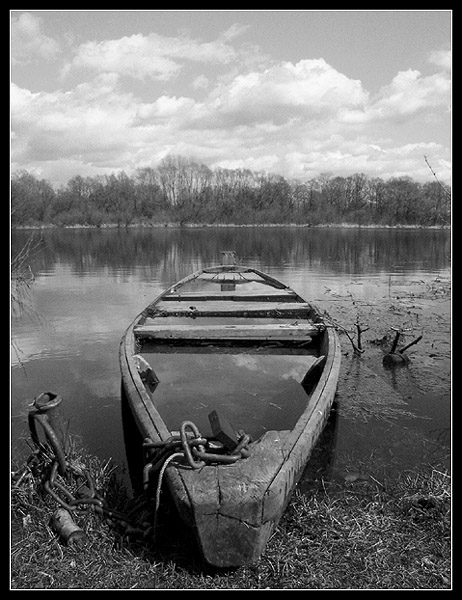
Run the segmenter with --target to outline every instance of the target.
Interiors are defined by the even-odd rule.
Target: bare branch
[[[426,163],[434,177],[436,181],[445,194],[449,199],[451,198],[451,194],[439,180],[435,172],[431,166],[428,160],[426,155],[424,155],[424,159]]]
[[[420,336],[405,346],[398,351],[401,353],[402,353],[412,346],[418,343],[423,337],[423,335],[420,335]]]
[[[366,351],[356,344],[347,329],[338,323],[333,319],[326,313],[324,315],[324,319],[328,321],[335,327],[338,329],[342,330],[348,338],[353,348],[354,353],[361,355]]]

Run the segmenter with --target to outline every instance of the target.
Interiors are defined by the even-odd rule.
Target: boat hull
[[[234,567],[255,562],[261,555],[269,538],[277,526],[329,416],[335,395],[340,366],[340,347],[337,335],[333,328],[323,327],[319,332],[317,343],[318,351],[322,359],[308,394],[306,406],[292,430],[269,431],[249,445],[250,455],[231,464],[207,464],[197,469],[171,463],[166,470],[164,476],[172,498],[184,523],[193,528],[203,557],[208,564],[217,567]],[[133,358],[138,350],[134,329],[158,303],[159,298],[150,305],[149,310],[136,318],[123,337],[120,348],[120,358],[123,392],[143,439],[166,441],[171,434],[148,392]],[[321,314],[311,306],[311,316]],[[164,293],[175,291],[179,283]]]

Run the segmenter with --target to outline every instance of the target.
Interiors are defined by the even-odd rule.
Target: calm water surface
[[[337,407],[321,444],[316,451],[307,477],[334,478],[351,471],[381,477],[428,464],[449,466],[451,413],[450,235],[449,231],[282,228],[156,228],[120,230],[47,230],[33,235],[42,242],[29,261],[35,280],[12,320],[11,384],[12,446],[19,449],[28,438],[27,419],[28,404],[41,392],[52,391],[64,397],[63,413],[70,422],[70,432],[79,435],[87,449],[104,459],[111,457],[123,468],[126,463],[120,402],[119,343],[125,329],[137,313],[166,287],[200,267],[220,262],[222,250],[236,250],[242,263],[259,268],[293,287],[300,295],[324,308],[336,322],[353,331],[357,319],[366,330],[363,335],[364,354],[359,359],[352,356],[350,341],[341,334],[343,360]],[[395,327],[403,330],[406,343],[422,334],[424,339],[408,351],[412,359],[408,367],[389,372],[382,367],[382,357]],[[32,232],[18,231],[12,233],[12,253],[24,246]]]

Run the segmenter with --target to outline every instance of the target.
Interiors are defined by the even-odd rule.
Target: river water
[[[34,279],[12,304],[11,341],[11,433],[13,454],[23,452],[28,438],[27,419],[28,405],[40,392],[51,391],[63,397],[62,411],[71,430],[89,451],[104,460],[111,458],[124,471],[126,460],[120,401],[119,342],[130,321],[163,289],[202,266],[220,263],[222,250],[236,250],[241,263],[259,268],[294,288],[301,296],[327,311],[331,319],[356,338],[356,322],[362,327],[362,356],[356,357],[348,337],[341,331],[342,365],[335,410],[300,485],[316,479],[347,481],[371,476],[380,481],[408,470],[428,466],[449,468],[451,451],[451,315],[450,272],[451,233],[443,230],[258,227],[164,228],[128,229],[58,229],[12,232],[12,253],[19,251],[33,234],[35,248],[28,261]],[[422,339],[408,350],[409,365],[389,370],[382,365],[383,353],[390,348],[397,328],[401,331],[400,347],[422,335]]]

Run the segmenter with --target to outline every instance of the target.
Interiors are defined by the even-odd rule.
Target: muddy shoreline
[[[372,476],[380,480],[393,479],[417,464],[437,464],[442,468],[451,469],[451,282],[449,271],[447,277],[437,277],[430,281],[417,280],[406,285],[391,284],[385,294],[379,292],[373,301],[360,298],[357,286],[351,285],[348,294],[340,294],[328,289],[322,303],[333,322],[348,330],[352,339],[356,342],[357,329],[355,324],[360,323],[363,332],[361,336],[362,354],[357,354],[345,332],[339,330],[342,348],[342,364],[338,387],[337,404],[342,431],[338,432],[331,452],[335,457],[329,469],[310,465],[301,484],[308,487],[321,477],[333,483],[340,481],[350,474]],[[383,358],[390,350],[398,329],[401,333],[397,350],[420,336],[421,340],[404,353],[409,361],[392,368],[383,365]],[[358,440],[347,450],[342,447],[341,441],[345,438]],[[318,453],[329,449],[320,445]],[[375,435],[370,436],[371,424]]]

